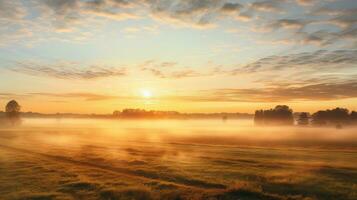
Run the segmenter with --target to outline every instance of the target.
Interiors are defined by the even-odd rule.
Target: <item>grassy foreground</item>
[[[80,123],[72,122],[46,123],[32,122],[16,128],[0,127],[0,199],[24,199],[28,200],[77,199],[128,200],[165,199],[169,200],[184,199],[236,200],[273,199],[339,199],[348,200],[357,199],[357,163],[356,138],[353,130],[341,130],[337,133],[324,132],[318,129],[257,129],[244,125],[240,128],[233,122],[223,124],[205,122],[212,125],[204,125],[204,122],[146,123],[141,124],[130,122],[124,125],[112,125],[117,122],[94,123],[90,122]],[[323,137],[319,134],[329,134],[329,137]],[[272,133],[278,136],[269,137]],[[289,130],[290,134],[283,134]]]

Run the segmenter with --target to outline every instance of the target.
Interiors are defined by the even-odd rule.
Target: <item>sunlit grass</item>
[[[220,121],[125,121],[51,120],[43,121],[25,120],[21,127],[13,128],[6,127],[0,128],[0,192],[2,199],[250,199],[356,199],[357,162],[356,145],[356,137],[353,129],[336,130],[332,129],[300,128],[255,128],[249,122],[231,121],[224,123]]]

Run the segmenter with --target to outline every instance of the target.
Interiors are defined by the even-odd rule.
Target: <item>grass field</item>
[[[0,127],[0,199],[24,199],[28,200],[73,199],[131,200],[162,199],[172,200],[187,199],[233,200],[276,199],[331,199],[352,200],[357,199],[357,132],[355,128],[348,128],[337,130],[331,128],[271,127],[253,127],[250,121],[229,121],[225,123],[219,120],[167,121],[132,121],[86,120],[25,119],[23,125],[15,128],[7,127]]]

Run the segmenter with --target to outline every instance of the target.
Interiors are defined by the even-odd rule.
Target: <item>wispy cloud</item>
[[[196,28],[211,28],[216,26],[212,21],[216,17],[218,13],[222,12],[224,13],[228,12],[228,10],[232,11],[233,4],[229,5],[225,4],[226,0],[203,0],[199,1],[195,0],[190,0],[182,1],[184,0],[174,1],[160,1],[146,0],[146,5],[150,8],[151,16],[156,20],[166,23],[174,24],[180,26],[186,26]]]
[[[275,29],[285,28],[288,29],[300,29],[304,27],[307,23],[305,21],[297,19],[280,19],[268,25],[270,28]]]
[[[115,77],[126,76],[126,69],[118,67],[108,67],[95,65],[87,67],[87,66],[78,67],[78,63],[72,63],[66,62],[55,64],[50,64],[31,62],[17,62],[15,66],[8,67],[9,70],[20,73],[36,76],[40,76],[56,78],[63,79],[80,79],[85,80],[102,78]]]
[[[251,8],[258,11],[271,12],[281,12],[283,11],[282,4],[285,1],[281,0],[266,0],[264,1],[258,1],[251,4]]]
[[[75,92],[63,93],[41,92],[32,92],[30,93],[24,93],[20,94],[16,93],[0,93],[0,99],[9,100],[16,98],[17,99],[33,99],[37,97],[45,97],[49,99],[49,101],[54,102],[70,102],[70,100],[74,100],[93,101],[103,101],[119,99],[123,100],[124,99],[132,99],[135,97],[113,95],[100,93],[84,92]]]
[[[195,77],[204,77],[216,75],[223,74],[220,70],[220,68],[216,66],[209,66],[204,70],[196,70],[191,67],[183,66],[176,62],[169,62],[171,61],[161,62],[153,60],[149,60],[138,65],[139,69],[142,71],[150,72],[152,75],[159,78],[174,79],[190,78]]]
[[[84,92],[85,93],[28,93],[28,95],[33,96],[42,96],[60,98],[76,98],[83,99],[86,101],[96,101],[109,100],[113,99],[124,98],[118,96],[108,95],[92,93],[88,93]]]
[[[357,98],[357,82],[353,81],[353,82],[340,83],[334,84],[333,83],[327,84],[314,84],[303,86],[283,86],[262,88],[244,89],[221,89],[209,90],[197,91],[195,95],[191,95],[172,97],[178,99],[185,101],[212,102],[277,102],[300,101],[332,100],[350,98]]]
[[[235,3],[228,2],[224,4],[221,8],[221,12],[227,14],[233,14],[233,15],[238,13],[242,10],[244,6],[242,5],[243,4]]]
[[[325,70],[333,68],[336,69],[340,69],[345,67],[350,68],[354,68],[357,63],[357,50],[336,50],[334,51],[322,50],[311,52],[306,52],[293,54],[277,55],[262,58],[245,66],[239,68],[232,72],[254,72],[265,71],[280,70],[288,68],[299,68],[305,70],[311,69],[320,70]]]
[[[273,37],[278,40],[288,39],[292,42],[299,44],[330,45],[345,39],[356,41],[356,37],[350,37],[355,30],[357,7],[347,0],[341,1],[352,5],[348,9],[339,7],[332,0],[322,3],[315,0],[259,0],[247,2],[238,2],[227,0],[179,0],[175,1],[161,0],[84,0],[49,0],[31,1],[26,4],[19,0],[10,1],[0,0],[0,36],[9,38],[14,35],[11,39],[3,39],[9,43],[28,37],[35,38],[44,33],[53,31],[61,33],[65,32],[82,31],[80,27],[93,28],[107,21],[137,20],[150,18],[160,22],[177,27],[188,27],[201,29],[218,27],[223,19],[241,22],[251,21],[244,25],[250,27],[259,26],[271,31],[278,29],[289,29],[294,34],[287,36]],[[151,31],[156,33],[157,29],[141,27],[131,27],[123,32],[144,32]],[[319,27],[318,23],[324,23],[330,26],[339,26],[341,30],[336,30],[330,27]],[[288,14],[299,8],[304,10],[303,14],[294,14],[290,17]],[[3,30],[10,24],[15,25],[11,29]],[[301,30],[308,26],[308,30]],[[29,34],[23,34],[25,30]]]
[[[346,71],[355,69],[357,62],[357,50],[352,50],[347,49],[343,50],[319,50],[308,52],[294,53],[288,54],[284,53],[261,58],[245,65],[237,64],[234,66],[224,66],[220,65],[206,64],[202,67],[195,66],[195,67],[182,66],[176,62],[159,62],[152,59],[138,65],[139,69],[149,72],[153,75],[160,78],[172,78],[176,79],[181,78],[197,77],[220,76],[225,76],[256,75],[256,80],[265,80],[259,82],[266,82],[267,79],[272,80],[271,76],[280,77],[279,81],[283,81],[290,80],[295,83],[300,80],[300,81],[320,77],[329,77],[330,81],[333,78],[340,77],[334,80],[343,80],[355,75],[354,72],[345,73]],[[263,77],[269,77],[266,79]]]
[[[196,77],[207,76],[207,74],[204,74],[200,72],[190,69],[168,70],[151,68],[144,68],[141,70],[150,72],[153,76],[160,78],[177,79],[183,78]]]
[[[16,1],[14,1],[0,0],[0,20],[2,20],[6,19],[14,22],[22,19],[26,16],[27,12],[25,8],[22,6],[20,2]]]
[[[306,6],[310,6],[314,4],[315,2],[316,4],[316,0],[296,0],[296,2],[300,5]]]

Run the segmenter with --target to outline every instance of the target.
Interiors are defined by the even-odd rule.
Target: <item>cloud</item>
[[[357,38],[355,37],[357,29],[357,27],[352,27],[352,26],[341,30],[332,32],[333,31],[320,30],[312,32],[308,32],[300,31],[296,32],[295,37],[292,38],[288,41],[303,45],[308,44],[312,44],[316,46],[331,46],[339,42],[345,42],[350,43],[357,42]]]
[[[140,69],[157,68],[170,68],[174,67],[178,65],[178,62],[169,61],[159,62],[161,61],[152,60],[148,60],[144,62],[138,65],[138,66]]]
[[[106,67],[102,66],[78,67],[78,63],[70,63],[66,62],[57,64],[48,64],[28,62],[17,62],[16,65],[8,68],[9,70],[20,73],[36,76],[40,76],[56,78],[61,79],[80,79],[84,80],[104,78],[112,77],[125,76],[126,74],[126,69],[124,68]]]
[[[299,45],[304,45],[309,44],[317,46],[333,46],[339,43],[344,42],[353,43],[357,40],[356,37],[350,37],[354,32],[357,22],[357,8],[352,4],[348,9],[337,6],[338,4],[329,1],[324,4],[314,4],[318,1],[303,0],[301,1],[297,0],[296,2],[305,6],[308,4],[314,6],[309,6],[309,8],[303,8],[306,14],[302,15],[291,15],[295,18],[288,18],[286,14],[288,12],[293,12],[289,7],[291,2],[283,0],[268,0],[266,1],[259,1],[251,4],[251,9],[255,11],[255,15],[257,15],[260,20],[256,20],[255,23],[259,22],[257,30],[263,30],[264,33],[272,33],[272,31],[280,29],[285,29],[291,33],[289,34],[277,34],[273,35],[273,42],[282,44]],[[283,18],[277,19],[277,15],[271,14],[267,20],[265,16],[256,11],[277,12],[284,12]],[[345,1],[347,6],[349,1]],[[344,0],[339,3],[343,4]],[[261,33],[263,31],[257,31]]]
[[[354,80],[338,83],[328,83],[310,84],[302,86],[288,86],[282,85],[260,88],[241,89],[237,88],[228,88],[194,91],[194,93],[189,93],[185,92],[185,95],[166,96],[162,96],[161,99],[166,100],[175,99],[173,100],[196,102],[278,102],[301,101],[324,101],[351,98],[357,98],[357,82]],[[25,97],[34,97],[39,96],[52,97],[56,99],[80,99],[86,101],[103,101],[117,99],[131,99],[136,97],[124,96],[119,96],[86,92],[62,93],[40,92],[38,93],[29,93],[21,95],[10,93],[0,93],[0,98],[6,98],[8,99],[14,97],[18,98]]]
[[[141,70],[150,72],[151,74],[159,78],[177,79],[193,77],[209,76],[211,74],[205,74],[191,69],[187,69],[171,70],[169,71],[160,69],[150,68],[144,68]]]
[[[130,9],[133,5],[135,1],[117,0],[94,0],[83,3],[83,7],[82,9],[84,14],[92,14],[98,17],[109,18],[107,19],[118,20],[135,19],[139,18],[139,16],[131,11]]]
[[[195,77],[224,76],[257,75],[252,78],[259,81],[256,82],[265,84],[276,78],[276,82],[284,82],[285,85],[289,83],[284,81],[290,81],[290,83],[305,82],[315,81],[317,84],[317,80],[311,80],[317,77],[328,78],[324,81],[339,81],[350,77],[355,74],[351,72],[346,74],[346,71],[353,70],[357,64],[357,50],[343,49],[345,50],[318,50],[310,52],[306,52],[287,54],[275,55],[264,57],[250,63],[244,65],[238,64],[231,66],[212,65],[206,66],[200,70],[196,70],[192,67],[185,67],[175,62],[158,62],[154,60],[150,60],[138,65],[139,69],[149,72],[153,75],[160,78],[171,78],[173,79]]]
[[[54,14],[50,15],[53,17],[53,23],[56,28],[63,29],[69,24],[72,24],[78,21],[81,16],[80,15],[79,9],[80,5],[80,1],[78,0],[43,0],[44,9],[45,7],[49,9],[48,11],[52,12]]]
[[[21,27],[11,29],[2,27],[0,27],[0,48],[1,46],[5,46],[8,44],[27,39],[31,39],[33,33],[28,29]]]
[[[250,12],[246,11],[244,12],[240,12],[239,15],[235,16],[235,18],[236,20],[245,22],[250,21],[253,19],[253,16]]]
[[[335,17],[329,20],[332,23],[342,27],[349,27],[356,24],[357,22],[357,8],[353,8],[355,9],[351,9],[341,10],[337,17]]]
[[[281,4],[285,1],[281,0],[268,0],[264,1],[258,1],[251,4],[251,7],[253,10],[267,12],[282,12],[283,10],[282,6]]]
[[[242,89],[223,89],[209,90],[197,91],[195,95],[188,96],[184,96],[172,97],[177,99],[187,101],[210,102],[276,102],[299,101],[329,100],[343,99],[348,98],[357,98],[357,82],[353,81],[353,82],[340,83],[336,83],[314,84],[303,86],[297,86],[293,87],[289,86],[268,87],[264,88]]]
[[[352,6],[348,9],[343,9],[328,1],[323,4],[313,0],[256,0],[251,3],[226,0],[177,0],[173,1],[165,0],[49,0],[30,1],[26,4],[19,0],[10,1],[0,0],[0,22],[2,29],[10,23],[10,19],[23,30],[27,30],[37,42],[44,33],[51,34],[51,32],[64,33],[74,32],[79,33],[85,30],[101,31],[98,27],[108,21],[131,20],[137,20],[151,18],[157,21],[177,27],[188,27],[202,29],[217,27],[223,19],[236,20],[236,23],[249,21],[252,23],[246,23],[244,29],[248,30],[255,26],[262,27],[271,31],[275,29],[288,29],[294,33],[289,37],[290,43],[303,44],[330,45],[344,39],[342,34],[353,28],[356,23],[356,9]],[[12,30],[1,30],[0,34],[4,38],[2,43],[6,43],[8,37],[10,42],[23,40],[30,41],[28,36]],[[317,27],[317,23],[326,23],[343,28],[340,32],[332,33],[330,29]],[[306,10],[305,14],[295,14],[291,7],[297,3],[301,5],[314,5],[301,8]],[[157,33],[157,27],[137,27],[142,32],[148,32]],[[281,34],[275,34],[274,40],[285,40]],[[307,26],[311,28],[309,33],[300,31]],[[63,34],[50,36],[60,38],[67,37]],[[68,36],[68,41],[77,36],[73,35]],[[267,17],[265,12],[269,12],[269,17]],[[25,18],[29,13],[30,19]],[[349,40],[356,40],[350,36]]]
[[[216,26],[214,20],[221,15],[232,14],[230,15],[238,14],[244,5],[238,3],[234,3],[228,0],[180,0],[176,1],[160,0],[100,0],[41,0],[34,3],[28,9],[32,11],[38,11],[42,20],[50,20],[55,28],[59,30],[72,30],[85,23],[91,23],[94,17],[112,20],[117,20],[138,19],[149,16],[158,21],[177,26],[184,26],[196,28],[211,28]],[[241,16],[247,18],[247,14]]]
[[[27,14],[26,10],[23,5],[19,2],[15,1],[4,0],[0,0],[0,21],[7,19],[7,20],[16,21],[23,19],[26,15]]]
[[[296,19],[281,19],[279,20],[278,20],[269,25],[271,28],[276,29],[282,28],[291,29],[300,29],[304,27],[304,26],[308,23],[302,20]]]
[[[138,33],[142,34],[143,33],[158,34],[159,32],[159,26],[153,25],[149,26],[144,26],[138,27],[140,26],[134,27],[127,27],[123,29],[123,32],[128,34],[129,35],[137,34]]]
[[[156,1],[152,0],[147,0],[147,5],[149,6],[152,17],[157,20],[166,23],[173,24],[181,26],[187,26],[197,28],[211,28],[215,26],[211,21],[212,17],[216,12],[218,8],[222,7],[222,0],[203,0],[199,1],[195,0],[188,0],[170,1],[160,0]]]
[[[87,1],[79,0],[39,0],[27,9],[33,11],[38,12],[39,16],[38,19],[40,24],[46,21],[51,21],[56,30],[63,32],[62,30],[66,30],[66,32],[75,31],[73,30],[77,29],[82,26],[92,25],[99,22],[94,20],[97,18],[101,18],[120,21],[120,20],[133,19],[138,18],[138,15],[131,12],[130,5],[132,4],[128,1],[120,0],[85,0]]]
[[[263,58],[237,69],[233,73],[243,72],[247,72],[249,73],[254,72],[265,71],[280,70],[288,68],[293,68],[308,69],[312,67],[316,70],[325,69],[340,69],[346,67],[353,68],[357,63],[357,50],[339,50],[331,51],[323,50],[319,50],[314,52],[306,52],[293,54],[283,55],[276,55]]]
[[[357,75],[354,69],[357,64],[357,50],[336,50],[334,51],[322,50],[317,51],[288,54],[275,55],[262,58],[248,64],[240,66],[233,70],[225,72],[227,75],[240,76],[244,76],[249,77],[256,84],[266,86],[264,87],[281,88],[290,86],[293,87],[301,87],[310,84],[340,84],[344,82],[355,82]]]
[[[211,66],[204,71],[195,70],[190,67],[181,66],[179,63],[175,62],[159,62],[155,60],[148,60],[143,63],[138,65],[138,68],[142,71],[150,72],[152,75],[159,78],[176,79],[195,77],[202,77],[223,74],[223,73],[219,71],[220,69],[216,67]]]
[[[25,7],[21,2],[17,1],[0,0],[0,47],[10,43],[24,39],[27,39],[32,36],[32,32],[23,24],[26,24],[25,18],[28,14],[28,13]]]
[[[335,10],[337,9],[332,9],[328,8],[322,8],[317,11],[317,13],[323,14],[328,16],[333,15],[325,20],[321,20],[320,23],[330,24],[338,26],[340,29],[336,31],[328,31],[322,29],[314,32],[306,33],[297,33],[303,36],[303,41],[308,42],[306,43],[312,42],[321,45],[329,45],[337,43],[343,41],[348,41],[348,42],[352,41],[352,43],[357,41],[357,37],[354,37],[357,27],[357,8]]]
[[[317,46],[326,46],[330,45],[335,42],[339,38],[335,38],[337,37],[337,34],[333,32],[329,32],[324,30],[320,30],[312,32],[308,32],[300,31],[296,32],[295,37],[294,37],[289,41],[304,45],[309,44],[311,44]]]
[[[34,92],[30,93],[25,93],[21,94],[11,93],[0,93],[0,99],[9,100],[16,98],[20,99],[25,98],[31,98],[44,96],[45,97],[51,97],[55,99],[57,100],[50,100],[48,101],[55,102],[66,102],[61,99],[78,99],[86,101],[103,101],[117,99],[131,99],[134,97],[112,95],[102,94],[87,92],[81,92],[61,93],[41,92]]]
[[[238,3],[232,3],[228,2],[224,4],[221,9],[221,12],[229,14],[235,14],[239,12],[243,7],[244,6]]]
[[[161,65],[161,67],[166,67],[164,68],[169,67],[173,67],[177,65],[179,63],[175,62],[163,62],[159,65]]]
[[[296,0],[296,1],[299,5],[306,6],[310,6],[314,4],[315,2],[315,0]]]
[[[356,39],[357,31],[357,27],[353,27],[346,29],[338,33],[338,36],[341,38],[346,38],[346,39],[350,38],[352,39]]]
[[[55,14],[56,21],[56,25],[61,27],[66,24],[70,24],[74,22],[78,19],[93,16],[116,20],[137,19],[144,16],[148,13],[155,19],[162,22],[183,26],[188,26],[196,28],[201,28],[214,27],[213,19],[222,14],[238,12],[243,6],[238,3],[233,3],[226,0],[180,0],[176,1],[160,0],[134,0],[130,1],[120,0],[90,0],[86,1],[74,0],[43,0],[44,4]]]
[[[13,99],[20,99],[28,97],[30,95],[24,94],[8,93],[0,93],[0,100],[9,101]]]
[[[172,79],[179,79],[197,77],[206,77],[218,75],[225,75],[229,74],[227,72],[222,70],[218,67],[209,69],[207,69],[204,71],[194,70],[190,68],[186,67],[186,68],[175,69],[169,70],[150,68],[144,68],[141,70],[150,72],[153,75],[159,78]]]
[[[201,76],[205,76],[205,75],[190,69],[183,69],[185,70],[174,71],[164,76],[163,78],[174,78],[178,79],[181,78],[196,77]]]
[[[60,98],[76,98],[83,99],[86,101],[98,101],[115,99],[122,98],[118,96],[109,95],[97,94],[93,93],[89,93],[83,92],[85,93],[30,93],[27,95],[36,96],[42,96]]]

